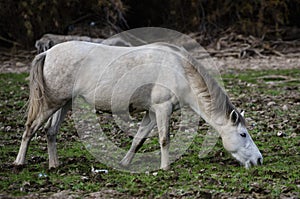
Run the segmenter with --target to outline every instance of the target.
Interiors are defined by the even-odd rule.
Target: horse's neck
[[[214,114],[209,114],[204,112],[203,116],[202,116],[205,121],[211,125],[215,130],[217,130],[220,135],[221,135],[222,131],[224,127],[228,122],[226,118],[222,116],[212,115]]]

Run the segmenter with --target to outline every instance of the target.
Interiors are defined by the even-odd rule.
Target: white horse
[[[227,95],[214,79],[210,76],[204,68],[183,49],[169,44],[157,43],[136,47],[117,47],[78,41],[71,41],[59,44],[47,51],[36,56],[32,64],[30,75],[30,91],[28,116],[18,155],[14,163],[16,165],[23,165],[29,143],[33,135],[47,119],[52,118],[48,126],[47,136],[49,160],[49,168],[59,166],[56,147],[56,135],[60,125],[71,106],[74,96],[81,96],[90,104],[94,105],[97,110],[109,111],[113,108],[115,112],[122,113],[129,109],[125,97],[134,85],[144,79],[153,83],[149,86],[144,87],[135,91],[129,102],[130,109],[136,112],[147,111],[134,138],[130,149],[122,160],[120,165],[129,166],[136,152],[153,128],[157,125],[158,129],[161,152],[161,169],[169,169],[169,149],[170,141],[168,129],[170,116],[172,112],[183,106],[189,107],[217,130],[222,139],[224,147],[234,157],[247,168],[253,165],[262,164],[262,155],[251,138],[246,128],[243,113],[239,113],[230,101]],[[123,89],[114,89],[120,79],[134,70],[137,72],[127,77],[127,81],[122,82]],[[112,107],[111,100],[117,100],[116,106]]]

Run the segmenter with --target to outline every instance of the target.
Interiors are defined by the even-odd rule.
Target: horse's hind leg
[[[131,147],[127,153],[126,153],[125,157],[121,160],[120,164],[125,167],[129,165],[134,157],[135,154],[142,145],[146,139],[147,135],[149,134],[156,124],[154,113],[150,112],[147,112],[144,117],[139,128],[137,133],[134,137]]]
[[[27,152],[28,146],[32,138],[35,133],[41,126],[44,122],[46,120],[52,115],[55,110],[56,109],[49,109],[46,111],[44,111],[38,114],[37,115],[37,116],[30,121],[27,120],[25,132],[23,134],[20,148],[16,159],[14,162],[15,165],[23,165],[25,162],[25,157]]]
[[[47,130],[47,143],[48,147],[49,163],[49,168],[54,168],[58,167],[59,163],[57,154],[56,141],[56,136],[61,124],[64,119],[66,114],[71,107],[71,102],[68,102],[67,104],[62,107],[62,108],[55,112],[56,113],[52,116],[50,126]]]

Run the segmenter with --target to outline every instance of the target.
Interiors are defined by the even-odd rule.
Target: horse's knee
[[[170,143],[170,139],[168,135],[161,135],[159,138],[159,140],[161,147],[166,148],[164,147],[168,147]]]
[[[47,129],[47,139],[50,141],[54,141],[56,137],[57,133],[57,129],[53,127],[49,127],[51,128]]]
[[[58,133],[57,132],[55,128],[50,128],[48,129],[47,130],[47,136],[54,136]]]

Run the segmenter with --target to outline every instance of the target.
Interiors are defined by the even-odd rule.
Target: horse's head
[[[227,124],[223,126],[220,133],[221,135],[223,144],[225,149],[231,153],[233,157],[243,164],[247,169],[252,165],[261,165],[263,161],[263,158],[259,150],[253,141],[245,126],[245,121],[243,117],[245,112],[238,113],[235,109],[230,114]]]

